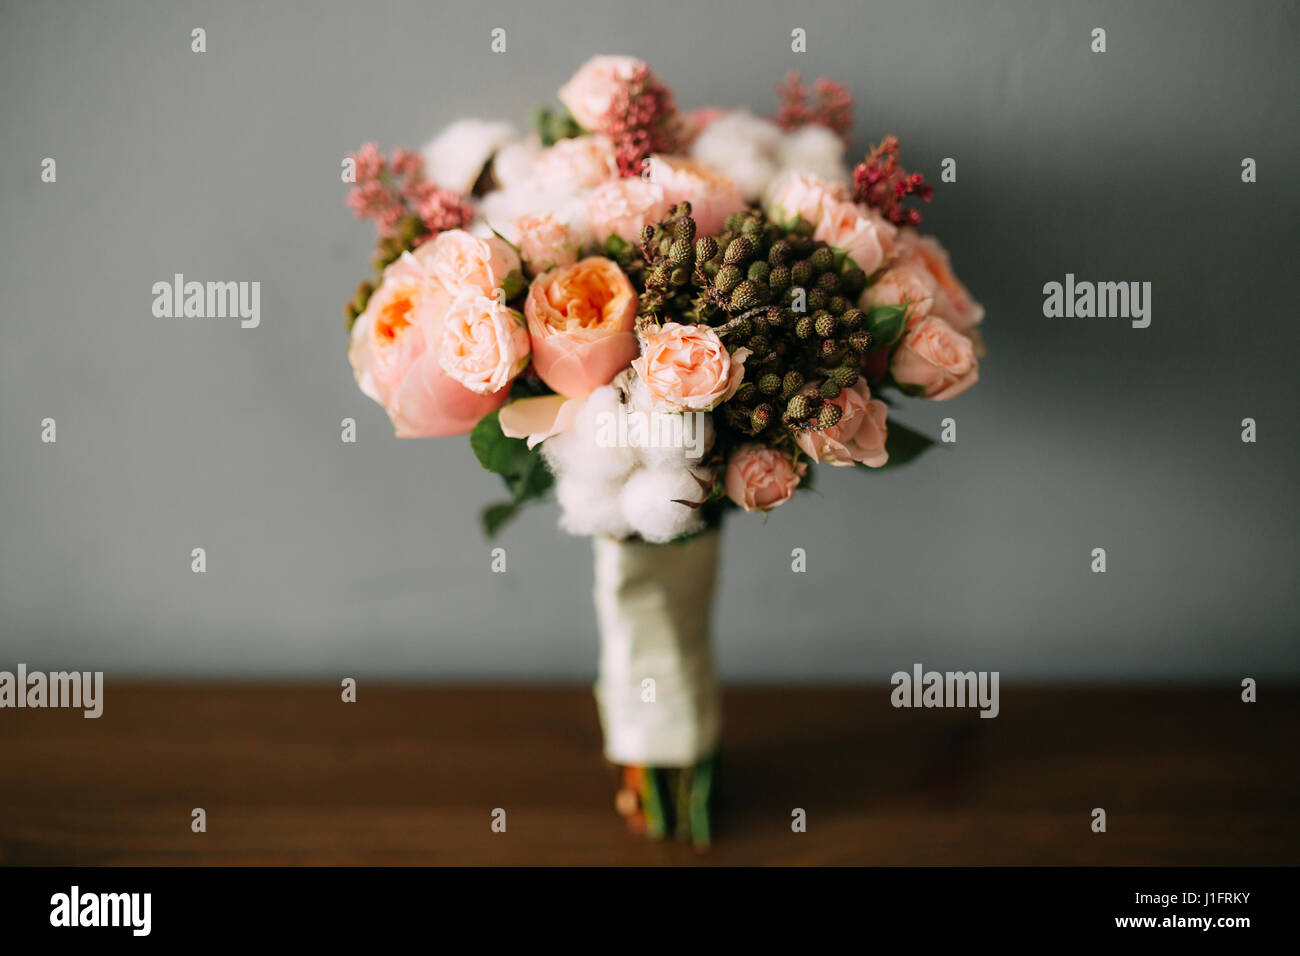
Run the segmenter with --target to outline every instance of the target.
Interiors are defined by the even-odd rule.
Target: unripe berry
[[[840,408],[833,404],[825,404],[818,410],[817,419],[818,428],[829,428],[837,424],[841,417],[842,413]]]
[[[718,271],[714,280],[714,284],[719,292],[726,294],[730,293],[740,284],[744,277],[743,272],[736,265],[728,264],[722,266]]]
[[[823,272],[831,268],[834,264],[834,254],[832,250],[826,246],[822,246],[814,251],[808,259],[818,272]]]
[[[724,260],[727,264],[738,264],[748,261],[753,256],[753,246],[750,240],[744,236],[738,236],[731,241],[727,248]]]
[[[850,387],[857,382],[859,375],[857,369],[849,365],[843,365],[834,369],[831,374],[831,379],[842,388],[846,388]]]
[[[844,271],[841,276],[844,293],[855,299],[862,292],[866,284],[866,275],[862,269],[855,266]]]

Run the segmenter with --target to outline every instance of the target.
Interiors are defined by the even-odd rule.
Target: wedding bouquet
[[[900,164],[897,139],[887,137],[850,170],[845,160],[853,102],[844,86],[822,78],[808,88],[795,73],[778,86],[781,106],[773,119],[711,107],[682,115],[670,91],[644,62],[621,55],[590,59],[558,93],[562,109],[540,109],[527,136],[502,123],[465,120],[452,125],[419,152],[366,145],[350,158],[351,208],[379,228],[374,271],[346,308],[351,336],[349,356],[360,389],[384,408],[401,438],[465,434],[483,467],[502,476],[510,498],[483,511],[484,527],[493,534],[526,502],[555,492],[566,531],[594,537],[597,609],[602,645],[596,693],[609,757],[622,778],[616,805],[636,828],[707,844],[714,757],[720,733],[719,696],[708,637],[720,522],[727,511],[768,512],[810,486],[815,465],[877,469],[911,460],[932,441],[890,420],[886,390],[937,400],[953,399],[977,381],[983,309],[955,276],[942,246],[916,229],[933,188]]]

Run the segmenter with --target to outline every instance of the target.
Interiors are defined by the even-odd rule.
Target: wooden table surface
[[[990,721],[972,711],[892,709],[886,688],[737,688],[729,690],[715,846],[706,853],[631,836],[612,810],[613,776],[602,759],[591,691],[581,687],[379,685],[362,680],[356,703],[342,703],[337,685],[108,683],[102,719],[62,710],[0,710],[0,863],[13,865],[126,864],[986,864],[993,865],[1300,864],[1299,689],[1263,688],[1260,703],[1243,704],[1231,683],[1212,689],[1002,689],[1001,716]],[[1092,808],[1106,808],[1107,833],[1091,832]],[[191,832],[191,810],[206,810],[207,832]],[[807,813],[807,833],[791,832],[792,809]],[[506,833],[491,832],[493,809],[506,810]]]

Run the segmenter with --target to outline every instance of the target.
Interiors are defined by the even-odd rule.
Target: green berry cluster
[[[714,328],[730,350],[748,349],[744,380],[734,396],[721,409],[722,423],[750,439],[779,444],[794,431],[829,428],[838,422],[841,410],[830,402],[859,379],[863,358],[875,345],[864,314],[855,304],[868,279],[860,268],[811,236],[812,228],[802,221],[793,229],[784,229],[755,209],[731,215],[716,236],[697,236],[689,205],[683,202],[663,222],[643,229],[641,251],[646,265],[640,311],[642,324],[667,320],[705,323]]]

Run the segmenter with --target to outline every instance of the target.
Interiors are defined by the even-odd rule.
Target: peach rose
[[[899,263],[910,266],[929,285],[932,296],[930,313],[943,317],[957,331],[967,335],[983,320],[985,313],[983,306],[975,300],[953,272],[947,253],[935,239],[920,235],[913,230],[903,230],[898,243]]]
[[[909,390],[919,390],[924,397],[936,400],[947,400],[963,392],[978,380],[978,365],[971,340],[958,332],[942,318],[932,314],[907,332],[891,359],[890,371],[895,381]]]
[[[662,411],[709,411],[733,395],[743,379],[745,360],[751,352],[741,348],[731,355],[716,332],[707,325],[689,325],[668,322],[642,333],[642,353],[631,365],[645,383],[655,407]]]
[[[666,201],[663,189],[659,185],[637,178],[624,178],[610,181],[595,188],[588,197],[587,210],[591,232],[598,243],[602,243],[611,235],[616,235],[630,243],[637,244],[642,226],[663,219],[672,205]]]
[[[616,94],[645,64],[636,58],[625,56],[597,55],[587,61],[559,91],[558,97],[580,125],[589,131],[602,132],[608,111]]]
[[[606,384],[638,354],[634,327],[638,298],[628,278],[613,260],[592,256],[573,265],[545,272],[532,281],[524,309],[532,342],[534,368],[541,379],[557,393],[570,398],[583,398],[596,388]]]
[[[796,464],[789,453],[758,444],[751,443],[740,446],[732,454],[725,471],[724,486],[731,500],[748,512],[770,510],[790,500],[807,471],[807,463],[802,461]]]
[[[842,414],[838,423],[830,428],[796,432],[796,445],[815,461],[837,466],[848,466],[859,461],[869,467],[881,467],[888,461],[888,454],[885,448],[887,433],[886,417],[887,407],[883,401],[872,399],[866,383],[860,380],[829,402],[840,408]]]
[[[471,391],[481,395],[492,394],[506,387],[528,364],[530,353],[530,341],[523,315],[498,301],[475,291],[464,294],[453,301],[446,312],[439,351],[439,362],[446,373]]]
[[[534,174],[539,181],[551,186],[561,186],[586,189],[618,177],[619,173],[614,146],[605,136],[581,136],[561,140],[541,152],[535,161]]]
[[[918,323],[928,315],[931,307],[932,293],[930,284],[911,266],[899,265],[890,268],[883,272],[873,284],[865,290],[860,300],[860,307],[865,310],[881,306],[912,306],[908,318],[909,327]]]
[[[838,202],[833,201],[823,204],[821,217],[812,237],[843,253],[869,276],[880,268],[892,250],[896,234],[896,227],[881,218],[866,212],[854,203],[848,201]]]
[[[468,433],[482,417],[499,407],[507,397],[506,388],[488,396],[474,393],[446,374],[439,361],[441,335],[452,297],[430,268],[431,244],[425,244],[413,253],[406,253],[387,268],[379,285],[353,327],[348,355],[360,390],[387,410],[398,437],[427,437]]]
[[[442,232],[432,240],[419,248],[421,252],[428,248],[428,268],[450,294],[457,295],[468,286],[490,296],[494,295],[508,273],[521,267],[518,256],[508,243],[495,237],[479,238],[463,230],[456,229]]]
[[[730,179],[714,172],[705,165],[683,157],[654,155],[649,161],[650,181],[662,189],[665,201],[671,206],[683,201],[690,201],[698,235],[709,235],[721,230],[725,219],[730,215],[746,208],[744,197]]]
[[[770,218],[787,227],[792,227],[796,219],[802,218],[814,227],[820,224],[827,207],[834,203],[850,201],[850,197],[847,188],[840,184],[794,170],[787,170],[776,177],[768,187],[764,208]]]
[[[575,232],[565,224],[556,220],[551,213],[531,213],[515,219],[512,224],[518,235],[518,245],[524,261],[535,274],[557,266],[569,266],[575,264],[580,241]]]

